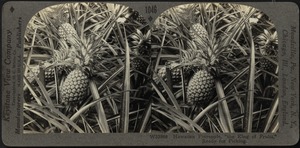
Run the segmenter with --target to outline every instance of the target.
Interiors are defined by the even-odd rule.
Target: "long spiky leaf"
[[[248,91],[247,95],[247,99],[245,103],[245,109],[246,107],[245,113],[244,124],[244,128],[245,132],[249,133],[252,132],[252,122],[253,118],[252,113],[253,115],[254,96],[255,74],[255,55],[254,42],[252,37],[252,33],[249,25],[247,23],[246,28],[247,32],[250,39],[250,44],[251,42],[250,49],[250,65],[248,81],[247,87]]]
[[[125,55],[126,55],[125,60],[124,76],[123,81],[123,89],[124,91],[122,101],[122,109],[121,120],[120,131],[123,133],[128,133],[129,127],[129,114],[130,96],[130,80],[130,50],[127,39],[125,36]],[[125,34],[126,36],[126,33]]]

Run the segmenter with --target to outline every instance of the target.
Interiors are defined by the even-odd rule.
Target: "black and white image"
[[[124,5],[109,3],[66,3],[45,8],[34,15],[27,25],[24,38],[24,74],[23,133],[27,134],[44,133],[158,133],[224,133],[245,132],[277,133],[279,129],[278,108],[279,103],[278,82],[278,38],[276,27],[270,18],[260,10],[249,6],[227,3],[194,3],[181,5],[170,8],[155,18],[153,24],[149,24],[140,12]]]
[[[142,130],[149,131],[151,126],[146,125],[142,128],[138,126],[149,102],[146,98],[140,98],[144,94],[139,93],[145,88],[145,82],[147,78],[147,67],[149,67],[149,59],[150,53],[144,52],[150,48],[150,32],[145,19],[136,11],[126,6],[109,3],[66,3],[64,4],[56,5],[43,9],[33,16],[27,26],[25,37],[24,56],[24,133],[95,133],[138,132]],[[142,54],[149,55],[143,57]]]
[[[152,33],[153,36],[152,43],[157,49],[157,56],[155,60],[155,68],[157,79],[157,86],[152,105],[152,131],[166,133],[180,133],[201,132],[201,133],[266,132],[276,133],[279,127],[278,114],[278,64],[277,60],[278,46],[278,39],[276,29],[271,20],[262,12],[252,7],[241,5],[225,3],[197,3],[182,5],[168,9],[154,22]]]

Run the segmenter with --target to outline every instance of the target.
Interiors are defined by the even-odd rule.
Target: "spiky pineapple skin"
[[[134,69],[140,72],[146,72],[147,68],[149,64],[146,62],[138,58],[134,58],[133,61],[133,63],[132,64]]]
[[[67,40],[69,39],[67,38],[74,36],[72,37],[77,36],[77,32],[71,24],[67,23],[64,23],[59,27],[58,32],[59,35],[62,39]]]
[[[136,56],[140,56],[141,58],[145,59],[143,60],[137,57],[133,58],[133,60],[132,65],[135,70],[142,72],[146,72],[147,68],[150,65],[145,61],[143,61],[145,60],[149,61],[150,60],[151,52],[151,48],[149,44],[147,43],[143,43],[144,45],[139,46],[134,49],[136,51],[134,52]]]
[[[187,93],[187,104],[192,104],[195,102],[203,100],[206,101],[210,96],[214,88],[214,78],[212,74],[211,74],[206,70],[200,70],[194,74],[190,80],[188,84]]]
[[[192,40],[196,40],[201,39],[202,41],[206,41],[208,38],[208,33],[204,27],[199,23],[196,23],[192,25],[189,31],[190,37],[191,35]]]
[[[138,11],[134,11],[131,16],[132,18],[133,19],[142,24],[146,24],[146,21],[144,17],[140,15]]]
[[[82,100],[85,96],[87,92],[88,82],[88,78],[86,74],[81,70],[79,69],[74,69],[76,70],[71,71],[64,82],[62,88],[61,92],[62,94],[62,102],[71,102],[78,101]]]
[[[265,58],[261,58],[263,59],[260,59],[260,67],[264,70],[271,72],[274,72],[276,68],[276,65],[272,62]],[[275,60],[277,59],[272,59]]]
[[[176,67],[180,65],[179,63],[172,62],[171,64],[170,62],[169,68],[170,66],[172,82],[176,83],[181,81],[181,73],[180,68]],[[166,74],[166,72],[167,66],[162,67],[160,70],[159,68],[158,75],[162,78],[163,78],[164,81],[167,81]]]
[[[45,71],[45,82],[50,82],[54,80],[55,78],[54,79],[55,75],[55,71],[54,67],[50,67],[52,68],[47,68]]]

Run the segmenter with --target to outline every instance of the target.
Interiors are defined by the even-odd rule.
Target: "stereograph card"
[[[8,1],[2,4],[2,61],[1,72],[2,108],[1,112],[2,122],[2,143],[7,146],[207,146],[232,145],[236,146],[253,145],[295,145],[299,139],[299,6],[293,2],[243,2],[239,1],[229,2],[211,2],[207,1],[179,2],[163,1],[159,2],[143,1],[80,1]]]

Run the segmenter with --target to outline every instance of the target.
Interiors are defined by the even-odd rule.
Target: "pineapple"
[[[51,68],[47,68],[45,71],[45,82],[47,83],[53,81],[55,78],[55,70],[52,66]]]
[[[188,83],[187,90],[187,104],[191,105],[195,102],[202,101],[207,101],[213,91],[215,86],[214,77],[210,71],[212,69],[216,66],[216,60],[214,51],[207,45],[209,44],[208,39],[208,33],[205,29],[200,23],[195,23],[197,24],[193,24],[189,31],[191,37],[194,42],[192,42],[188,45],[192,48],[182,53],[184,54],[183,60],[184,62],[189,64],[189,68],[193,75],[192,76]]]
[[[268,30],[264,30],[264,32],[258,36],[257,35],[256,41],[259,47],[260,51],[261,54],[265,56],[271,56],[271,59],[275,61],[278,60],[273,56],[277,56],[278,54],[278,39],[276,30],[273,34],[272,32]],[[276,67],[276,65],[272,62],[269,60],[265,58],[261,58],[260,61],[260,67],[265,70],[268,71],[274,71]]]
[[[144,35],[140,30],[136,30],[138,31],[131,36],[131,38],[134,40],[131,42],[133,45],[133,52],[135,55],[140,57],[144,59],[141,59],[137,57],[133,58],[132,65],[135,70],[145,73],[149,64],[145,61],[150,61],[151,55],[151,47],[149,38],[150,36],[150,30]]]
[[[142,72],[146,72],[147,68],[149,64],[146,62],[138,58],[134,58],[133,61],[132,65],[133,63],[133,68],[138,71]]]
[[[132,15],[131,13],[131,17],[134,21],[135,20],[140,23],[142,24],[146,24],[146,21],[144,17],[139,14],[139,12],[135,11],[133,11]]]
[[[71,44],[72,45],[78,45],[78,42],[79,38],[77,32],[73,26],[69,23],[64,23],[59,27],[58,32],[59,36],[64,40]]]
[[[81,70],[77,68],[77,69],[74,70],[70,72],[70,73],[67,77],[62,86],[62,91],[61,89],[62,97],[62,102],[68,102],[81,101],[85,96],[87,92],[88,84],[89,81],[87,75]]]
[[[79,46],[71,48],[69,51],[65,50],[60,50],[60,52],[57,52],[57,58],[59,62],[67,64],[73,64],[68,66],[64,65],[65,70],[69,68],[73,69],[67,76],[62,85],[60,91],[61,93],[62,103],[70,104],[71,103],[77,103],[83,101],[83,100],[86,95],[88,91],[89,83],[89,77],[92,77],[93,75],[91,68],[93,63],[92,62],[92,58],[98,50],[98,48],[94,48],[94,47],[99,46],[100,42],[95,42],[95,39],[90,36],[88,37],[90,38],[82,38],[81,41],[84,44],[79,44]],[[66,59],[63,61],[61,60]]]
[[[55,78],[55,71],[54,67],[48,67],[53,64],[51,64],[52,58],[51,60],[43,62],[42,61],[42,66],[41,66],[44,70],[44,75],[45,73],[44,78],[46,79],[44,79],[46,83],[48,83],[54,80]]]
[[[192,40],[202,43],[207,43],[208,39],[208,33],[204,27],[199,23],[196,23],[192,25],[189,31],[190,37],[191,35]]]
[[[69,38],[67,37],[73,36],[77,36],[77,32],[76,31],[71,24],[67,23],[64,23],[59,27],[58,32],[59,36],[63,39],[66,40]]]
[[[181,81],[181,73],[180,68],[177,67],[181,64],[173,62],[168,65],[170,67],[172,79],[173,82],[176,83]],[[162,67],[160,70],[159,68],[158,75],[162,78],[163,78],[164,81],[167,81],[166,74],[166,70],[167,66]]]
[[[213,75],[208,72],[207,70],[203,69],[195,73],[188,83],[187,96],[187,103],[189,104],[193,104],[194,102],[201,101],[206,101],[210,96],[214,88],[214,79]]]
[[[263,59],[260,59],[260,64],[259,65],[263,70],[270,71],[274,71],[276,67],[276,65],[272,62],[265,58],[261,58]],[[271,58],[274,60],[276,59]]]

